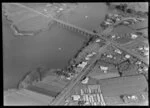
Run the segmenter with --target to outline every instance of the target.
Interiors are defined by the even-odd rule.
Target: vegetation
[[[40,66],[28,72],[27,73],[21,80],[18,85],[19,90],[21,88],[25,88],[29,85],[31,85],[39,81],[41,81],[48,71],[49,69],[43,66]]]

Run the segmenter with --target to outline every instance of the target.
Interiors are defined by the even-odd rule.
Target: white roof
[[[85,101],[87,102],[83,105],[90,105],[90,102]]]
[[[100,66],[101,70],[108,70],[108,67],[102,66]]]
[[[87,77],[81,82],[84,84],[88,83],[89,78]]]
[[[80,99],[80,95],[72,95],[73,100],[79,100]]]
[[[89,57],[93,56],[93,54],[88,54],[87,57]]]
[[[90,58],[86,57],[85,60],[90,60]]]
[[[71,77],[67,77],[66,79],[71,80]]]
[[[129,24],[129,22],[127,21],[123,21],[124,24]]]
[[[97,39],[96,42],[100,42],[100,39]]]
[[[136,34],[132,34],[131,32],[131,38],[134,39],[138,37]]]
[[[140,50],[143,50],[143,47],[141,46],[137,48]]]
[[[126,58],[130,58],[130,55],[126,54],[125,57]]]
[[[106,69],[105,71],[104,69],[104,73],[107,73]]]
[[[95,53],[97,52],[92,52],[93,55],[97,54]]]
[[[93,52],[89,54],[88,53],[87,57],[91,57],[97,53],[95,52]]]
[[[148,71],[148,67],[145,66],[143,69],[145,70],[143,71]]]
[[[137,61],[136,64],[141,64],[142,62],[141,61]]]
[[[105,22],[105,24],[112,24],[109,22]]]
[[[147,56],[149,55],[149,52],[144,52],[144,55]]]
[[[112,35],[112,38],[115,38],[116,36],[117,35]]]
[[[119,49],[115,49],[115,52],[121,54],[122,53]]]
[[[85,16],[85,18],[88,18],[88,16]]]
[[[87,62],[82,62],[82,63],[77,66],[83,68],[87,65]]]
[[[110,58],[114,57],[110,54],[108,55],[106,56]]]
[[[65,10],[63,8],[59,8],[59,10]]]
[[[144,45],[144,50],[149,50],[149,47],[145,46]]]
[[[130,99],[135,99],[133,100],[137,99],[137,96],[133,95],[131,96],[126,96]]]

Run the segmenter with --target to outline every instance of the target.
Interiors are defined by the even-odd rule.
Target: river
[[[49,30],[42,32],[35,36],[31,36],[17,37],[14,36],[9,24],[5,18],[3,18],[3,66],[4,90],[5,90],[16,87],[20,79],[30,70],[40,65],[43,65],[50,68],[62,68],[67,65],[68,60],[73,57],[73,55],[82,47],[84,40],[85,42],[85,37],[81,35],[64,29],[56,25],[53,25],[50,30]],[[67,21],[64,14],[60,19],[70,22],[68,23],[71,23],[89,30],[95,29],[98,26],[105,16],[107,8],[103,3],[99,4],[95,3],[87,4],[84,3],[84,7],[82,3],[79,8],[77,8],[71,13],[67,14]],[[87,18],[83,17],[85,16],[89,16]]]

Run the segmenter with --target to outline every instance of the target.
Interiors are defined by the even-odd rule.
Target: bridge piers
[[[56,24],[66,29],[68,29],[81,34],[82,35],[89,37],[93,36],[93,35],[92,31],[91,33],[86,30],[83,29],[83,30],[80,28],[72,26],[73,25],[66,24],[62,22],[62,23],[56,20],[54,20]]]

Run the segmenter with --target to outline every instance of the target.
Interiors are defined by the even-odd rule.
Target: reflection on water
[[[50,30],[42,32],[36,36],[18,37],[14,37],[10,28],[6,21],[3,18],[3,51],[4,57],[3,55],[4,71],[4,89],[12,88],[17,86],[18,81],[25,75],[25,73],[41,64],[46,66],[50,68],[62,68],[67,65],[67,61],[71,58],[73,57],[73,56],[82,45],[84,40],[85,40],[85,37],[76,33],[63,29],[55,25]],[[83,27],[92,28],[90,29],[97,27],[97,24],[99,20],[104,18],[105,8],[106,6],[103,4],[99,4],[99,9],[97,4],[96,7],[97,8],[93,8],[94,5],[92,3],[92,8],[88,4],[87,8],[81,11],[81,9],[78,9],[74,11],[79,13],[81,14],[76,14],[75,17],[73,16],[69,18],[69,21],[74,24],[74,23],[80,26],[81,24]],[[85,19],[79,17],[85,15],[86,12],[87,14],[87,9],[88,11],[92,11],[87,15],[92,17],[88,17],[86,21],[85,20]],[[98,9],[99,11],[95,11]],[[88,9],[89,6],[90,9]]]

